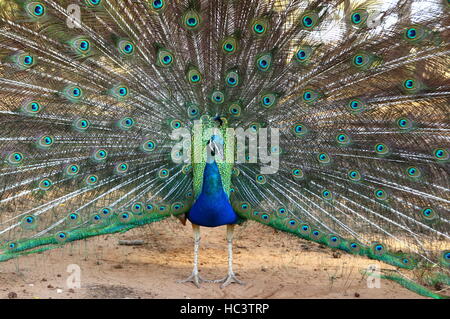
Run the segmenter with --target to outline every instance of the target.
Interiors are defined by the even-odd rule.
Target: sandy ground
[[[103,236],[72,244],[67,247],[25,257],[0,264],[0,298],[200,298],[423,298],[391,281],[381,280],[381,288],[367,288],[367,279],[359,271],[378,262],[344,253],[340,254],[331,250],[253,222],[236,228],[234,247],[234,268],[239,278],[247,283],[243,286],[234,284],[223,289],[218,284],[204,283],[200,289],[189,283],[180,284],[176,282],[188,276],[192,272],[193,240],[191,226],[182,226],[177,220],[167,220],[122,234]],[[200,255],[200,272],[206,279],[216,279],[225,276],[227,268],[226,227],[212,229],[203,228]],[[66,283],[69,274],[66,267],[71,264],[78,264],[81,270],[81,289],[69,289]],[[118,239],[145,239],[145,244],[141,246],[118,246]],[[386,269],[390,266],[377,263]]]

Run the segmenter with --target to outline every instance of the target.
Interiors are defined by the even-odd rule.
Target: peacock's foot
[[[225,278],[217,280],[212,281],[210,282],[218,283],[222,283],[221,288],[225,288],[226,287],[232,283],[236,283],[241,285],[245,285],[245,283],[237,278],[234,272],[230,272]]]
[[[176,282],[179,283],[184,283],[191,282],[198,288],[200,288],[200,284],[204,282],[211,282],[208,280],[206,280],[201,277],[198,272],[193,272],[189,277],[183,280],[180,280]]]

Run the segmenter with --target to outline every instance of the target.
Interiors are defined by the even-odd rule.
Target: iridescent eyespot
[[[270,108],[276,105],[277,103],[278,98],[277,94],[273,93],[269,93],[261,96],[261,105],[266,108]]]
[[[312,27],[314,22],[312,18],[308,16],[306,16],[302,18],[303,27],[304,25],[306,28],[310,28]]]
[[[87,131],[91,124],[87,119],[77,119],[76,121],[75,119],[73,126],[75,130],[82,132]]]
[[[170,173],[168,169],[162,168],[164,169],[160,169],[158,173],[158,177],[161,179],[165,179],[169,177]]]
[[[74,176],[78,175],[80,171],[80,167],[76,164],[70,164],[72,165],[68,165],[65,169],[65,174],[68,176]]]
[[[201,21],[201,19],[199,13],[193,10],[190,10],[183,14],[182,19],[182,25],[185,29],[190,30],[196,30],[200,27]]]
[[[258,184],[262,184],[261,185],[266,183],[266,181],[267,181],[265,176],[263,175],[257,175],[255,179]]]
[[[297,62],[301,64],[305,64],[310,60],[312,52],[312,48],[309,46],[302,46],[298,48],[295,54],[295,58]]]
[[[51,136],[41,136],[37,141],[36,143],[38,148],[43,149],[49,149],[54,143],[54,138]]]
[[[64,97],[71,102],[76,103],[80,101],[83,97],[84,93],[81,87],[74,85],[70,85],[66,87],[62,92],[63,97]]]
[[[272,65],[272,60],[273,58],[271,53],[266,53],[264,54],[258,55],[255,63],[258,70],[264,72],[269,71]]]
[[[55,237],[57,241],[62,242],[66,241],[68,238],[68,234],[64,232],[60,232],[56,234]]]
[[[32,116],[34,116],[41,112],[42,108],[41,104],[40,103],[35,101],[30,101],[32,102],[27,102],[22,105],[21,111],[27,115]]]
[[[298,123],[293,126],[292,130],[295,136],[301,137],[305,135],[309,132],[309,130],[307,126],[301,123]]]
[[[32,18],[39,19],[45,16],[46,14],[46,8],[42,3],[37,1],[33,1],[26,4],[24,8],[26,12],[27,15]]]
[[[388,194],[385,190],[381,189],[375,189],[374,194],[376,199],[379,200],[384,201],[388,199]]]
[[[135,215],[142,215],[144,208],[144,204],[140,202],[135,202],[131,207],[131,212]]]
[[[317,158],[319,162],[319,163],[324,164],[328,164],[332,161],[331,160],[330,156],[326,153],[319,153],[317,156]]]
[[[122,39],[118,42],[117,47],[120,53],[125,56],[130,56],[134,54],[135,52],[135,45],[131,41]]]
[[[411,93],[411,94],[416,93],[420,91],[424,88],[424,86],[422,82],[416,79],[410,78],[408,78],[402,82],[402,88],[404,92],[408,94]]]
[[[413,126],[413,122],[407,118],[403,117],[401,117],[397,119],[396,122],[397,125],[400,130],[410,130]]]
[[[269,24],[267,19],[265,18],[256,18],[251,24],[251,30],[253,34],[259,37],[264,36],[267,32],[269,28]]]
[[[176,119],[172,119],[174,120],[171,120],[169,124],[172,129],[178,129],[182,127],[183,126],[181,121]]]
[[[356,182],[361,181],[362,177],[360,173],[358,172],[360,171],[354,170],[350,170],[347,174],[348,178],[352,181]]]
[[[151,8],[154,12],[159,13],[165,10],[165,9],[167,5],[165,0],[150,0],[151,6]]]
[[[287,226],[292,229],[296,229],[298,225],[298,221],[295,219],[289,219],[287,222]]]
[[[35,65],[37,60],[35,56],[31,54],[27,53],[19,53],[12,56],[11,59],[19,69],[24,70],[28,69],[34,66]]]
[[[234,102],[231,106],[230,104],[229,110],[228,108],[230,114],[234,117],[239,117],[241,114],[241,108],[239,104],[235,103]]]
[[[115,168],[115,172],[118,174],[124,174],[128,171],[129,167],[127,163],[118,163]]]
[[[238,43],[237,39],[233,37],[228,37],[221,42],[221,46],[222,50],[225,54],[233,54],[237,51]]]
[[[317,13],[313,12],[305,12],[300,18],[301,23],[304,29],[310,30],[315,27],[318,23],[319,21],[319,17]]]
[[[406,172],[408,177],[416,179],[421,177],[421,171],[417,167],[411,166],[406,169]]]
[[[337,247],[341,244],[341,240],[338,236],[333,234],[329,234],[327,238],[328,245],[332,247]]]
[[[415,86],[415,81],[411,79],[406,79],[408,80],[405,80],[403,84],[406,89],[413,89]]]
[[[298,168],[294,168],[292,171],[292,175],[294,179],[299,180],[303,179],[304,178],[304,174],[302,170]]]
[[[157,65],[161,66],[162,67],[168,67],[172,65],[174,61],[174,57],[172,53],[168,50],[164,49],[159,49],[157,55]]]
[[[72,213],[68,215],[68,219],[71,221],[74,221],[79,219],[79,215],[76,213]]]
[[[135,125],[135,121],[133,118],[129,117],[126,117],[118,121],[117,126],[122,130],[128,130],[134,127]]]
[[[304,103],[311,104],[318,100],[319,98],[319,93],[316,91],[311,89],[307,89],[303,91],[302,96],[302,100]]]
[[[23,163],[24,159],[24,157],[22,153],[18,152],[13,152],[9,154],[6,159],[7,163],[14,166],[17,166]]]
[[[36,221],[36,217],[32,215],[28,215],[23,218],[20,226],[24,229],[29,230],[34,229],[37,225]]]
[[[93,186],[97,184],[98,182],[98,177],[95,175],[90,175],[85,178],[85,181],[86,185],[91,186]]]
[[[338,143],[338,144],[343,146],[345,145],[349,145],[351,141],[349,136],[348,135],[344,133],[341,133],[336,136],[336,140]]]
[[[100,209],[99,212],[100,213],[106,216],[110,215],[112,211],[111,208],[108,207],[104,207]]]
[[[437,218],[437,215],[433,208],[429,207],[428,207],[421,209],[421,217],[429,221],[433,220]]]
[[[376,153],[376,154],[381,155],[387,155],[390,151],[389,147],[386,144],[382,143],[377,143],[374,148]]]
[[[284,207],[280,207],[277,209],[277,213],[282,216],[285,216],[287,212],[287,211]]]
[[[50,189],[52,187],[53,183],[50,179],[46,178],[42,179],[39,183],[39,189],[46,191]]]
[[[440,259],[444,265],[446,265],[448,268],[450,265],[450,251],[446,250],[447,251],[443,251],[441,255]]]
[[[102,0],[86,0],[83,2],[85,2],[87,6],[92,8],[97,7],[101,4]]]
[[[150,139],[145,141],[141,144],[141,147],[142,151],[147,152],[151,152],[155,150],[157,145],[155,141]]]
[[[348,105],[349,110],[353,113],[358,113],[364,110],[365,109],[365,105],[362,101],[358,99],[354,99],[349,102]]]
[[[70,40],[68,43],[72,49],[72,51],[78,55],[83,56],[87,56],[91,53],[92,49],[92,45],[91,40],[83,36],[79,36]]]
[[[107,159],[108,155],[108,151],[104,149],[100,149],[95,151],[94,152],[92,155],[92,159],[97,162],[103,161],[103,160]]]
[[[202,81],[202,75],[199,70],[198,68],[191,66],[186,73],[187,78],[188,82],[195,85],[201,83]]]
[[[380,256],[384,254],[385,250],[385,249],[384,245],[379,243],[376,243],[372,245],[372,250],[374,254]]]
[[[354,253],[358,253],[359,252],[361,248],[360,245],[354,242],[353,242],[349,244],[350,251]]]
[[[122,212],[124,213],[120,214],[120,218],[122,221],[126,221],[130,220],[130,214],[127,212]]]
[[[416,25],[408,27],[404,30],[403,37],[405,40],[412,44],[418,44],[424,41],[425,40],[429,39],[432,34],[428,28],[422,26]]]
[[[216,91],[211,94],[211,101],[215,104],[222,104],[224,102],[225,98],[225,96],[223,92],[219,91]]]
[[[445,149],[441,148],[438,148],[434,150],[433,153],[434,158],[439,161],[445,161],[449,160],[450,156],[449,151]]]
[[[249,203],[245,202],[240,202],[238,206],[236,207],[236,211],[241,214],[248,215],[251,210],[251,205]]]
[[[330,191],[326,189],[322,191],[322,198],[328,201],[332,200],[333,198],[333,193]]]
[[[225,83],[228,87],[235,87],[239,86],[240,82],[240,78],[239,74],[237,70],[231,70],[226,74]]]
[[[305,236],[308,236],[310,233],[310,226],[306,224],[301,224],[303,225],[300,225],[299,229],[301,234]]]

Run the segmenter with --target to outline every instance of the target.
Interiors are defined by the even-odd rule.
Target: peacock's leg
[[[207,281],[200,277],[198,270],[198,256],[200,241],[200,226],[193,224],[192,223],[194,234],[194,262],[193,271],[192,273],[188,278],[184,280],[178,281],[178,283],[192,282],[199,288],[200,288],[200,284],[201,282],[205,282]]]
[[[228,273],[226,277],[222,279],[213,281],[216,283],[223,283],[220,288],[223,288],[227,286],[232,283],[237,283],[242,285],[245,283],[237,279],[232,267],[233,263],[232,248],[232,243],[234,231],[234,225],[227,225],[227,231],[228,253]]]

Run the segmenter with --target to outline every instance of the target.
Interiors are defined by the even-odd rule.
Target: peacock
[[[233,233],[236,226],[250,220],[333,249],[377,260],[398,268],[380,275],[425,296],[441,298],[430,286],[450,284],[450,165],[450,2],[446,0],[332,0],[328,1],[306,0],[1,0],[0,13],[0,262],[56,248],[90,237],[121,232],[174,217],[193,226],[194,244],[193,273],[185,279],[199,287],[204,282],[244,284],[233,271]],[[215,227],[227,225],[228,273],[222,280],[206,280],[199,275],[200,227]],[[403,276],[402,269],[413,271]]]

